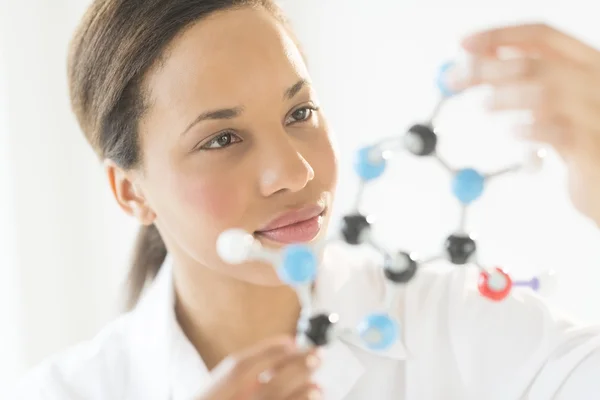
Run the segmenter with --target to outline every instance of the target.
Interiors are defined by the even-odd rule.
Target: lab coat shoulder
[[[430,292],[431,297],[438,299],[438,306],[424,311],[436,315],[436,319],[447,327],[447,341],[454,355],[455,364],[463,387],[469,388],[469,396],[475,398],[522,398],[541,399],[555,396],[571,375],[588,356],[600,349],[600,327],[585,324],[569,317],[559,309],[531,290],[515,288],[504,301],[494,302],[482,297],[477,289],[478,271],[473,269],[454,269],[443,277],[446,283],[438,296]]]
[[[26,374],[17,387],[14,398],[18,400],[80,400],[121,399],[126,397],[125,393],[130,377],[131,368],[128,355],[129,339],[130,315],[126,314],[109,324],[97,335],[92,339],[78,344],[54,356],[47,359]]]
[[[142,398],[147,400],[168,398],[169,388],[169,367],[171,343],[172,337],[170,333],[175,323],[173,309],[173,294],[170,265],[166,264],[161,270],[155,281],[142,296],[139,302],[133,310],[122,315],[106,326],[92,339],[74,346],[45,361],[26,375],[17,391],[16,399],[39,400],[76,400],[125,399]]]

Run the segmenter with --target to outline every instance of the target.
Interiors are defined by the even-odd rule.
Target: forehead
[[[299,77],[307,79],[308,75],[302,56],[296,44],[283,27],[269,12],[261,8],[245,8],[217,12],[193,25],[173,41],[160,68],[150,75],[147,82],[155,104],[169,106],[185,103],[194,102],[197,107],[210,106],[220,106],[229,107],[239,105],[230,103],[254,99],[258,96],[264,96],[272,92],[278,92],[281,97],[285,89],[296,82]]]

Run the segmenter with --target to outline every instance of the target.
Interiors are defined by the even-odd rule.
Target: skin
[[[570,198],[577,209],[592,220],[596,225],[600,227],[600,91],[600,51],[562,32],[543,24],[510,26],[476,33],[464,40],[463,46],[472,56],[473,63],[468,72],[450,74],[461,79],[453,79],[453,86],[462,89],[486,84],[493,88],[493,95],[488,104],[491,111],[515,110],[530,111],[534,122],[516,128],[517,134],[524,139],[545,143],[553,147],[564,161],[568,172]],[[502,57],[501,49],[512,49],[516,56],[510,58]]]
[[[216,252],[215,244],[221,231],[235,227],[254,232],[281,213],[321,201],[330,207],[337,177],[337,158],[327,124],[323,116],[303,58],[294,40],[266,10],[246,8],[220,12],[197,23],[174,40],[161,63],[147,74],[144,84],[149,94],[149,108],[140,122],[140,139],[144,163],[142,168],[126,172],[107,159],[106,170],[116,199],[125,212],[136,217],[143,224],[156,224],[173,260],[177,317],[182,328],[209,368],[213,368],[228,355],[237,353],[269,337],[294,334],[300,306],[294,291],[280,282],[271,265],[257,262],[234,266],[224,263]],[[297,376],[302,385],[309,374],[298,373],[314,363],[314,353],[290,354],[290,369],[279,368],[286,379],[278,381],[277,398],[293,397],[291,393],[281,395],[281,391],[295,388],[289,376]],[[237,113],[227,112],[227,117],[197,121],[198,116],[220,109],[237,109]],[[319,240],[326,229],[329,218],[325,215],[321,233],[315,240]],[[266,247],[279,247],[277,243],[261,239]],[[216,398],[229,398],[222,392]]]

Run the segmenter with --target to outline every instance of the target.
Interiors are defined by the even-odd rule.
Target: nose
[[[270,144],[265,152],[261,152],[262,164],[260,180],[260,191],[263,196],[267,197],[279,192],[297,192],[305,188],[310,181],[314,179],[315,174],[313,168],[300,152],[294,144],[293,139],[286,135],[286,137],[280,139],[271,139]],[[272,143],[276,140],[278,143]]]

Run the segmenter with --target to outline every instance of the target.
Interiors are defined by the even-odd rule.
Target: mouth
[[[320,233],[324,218],[327,212],[327,208],[322,205],[312,205],[297,210],[286,213],[276,218],[264,227],[254,233],[257,238],[264,238],[280,244],[307,243],[315,239]]]

